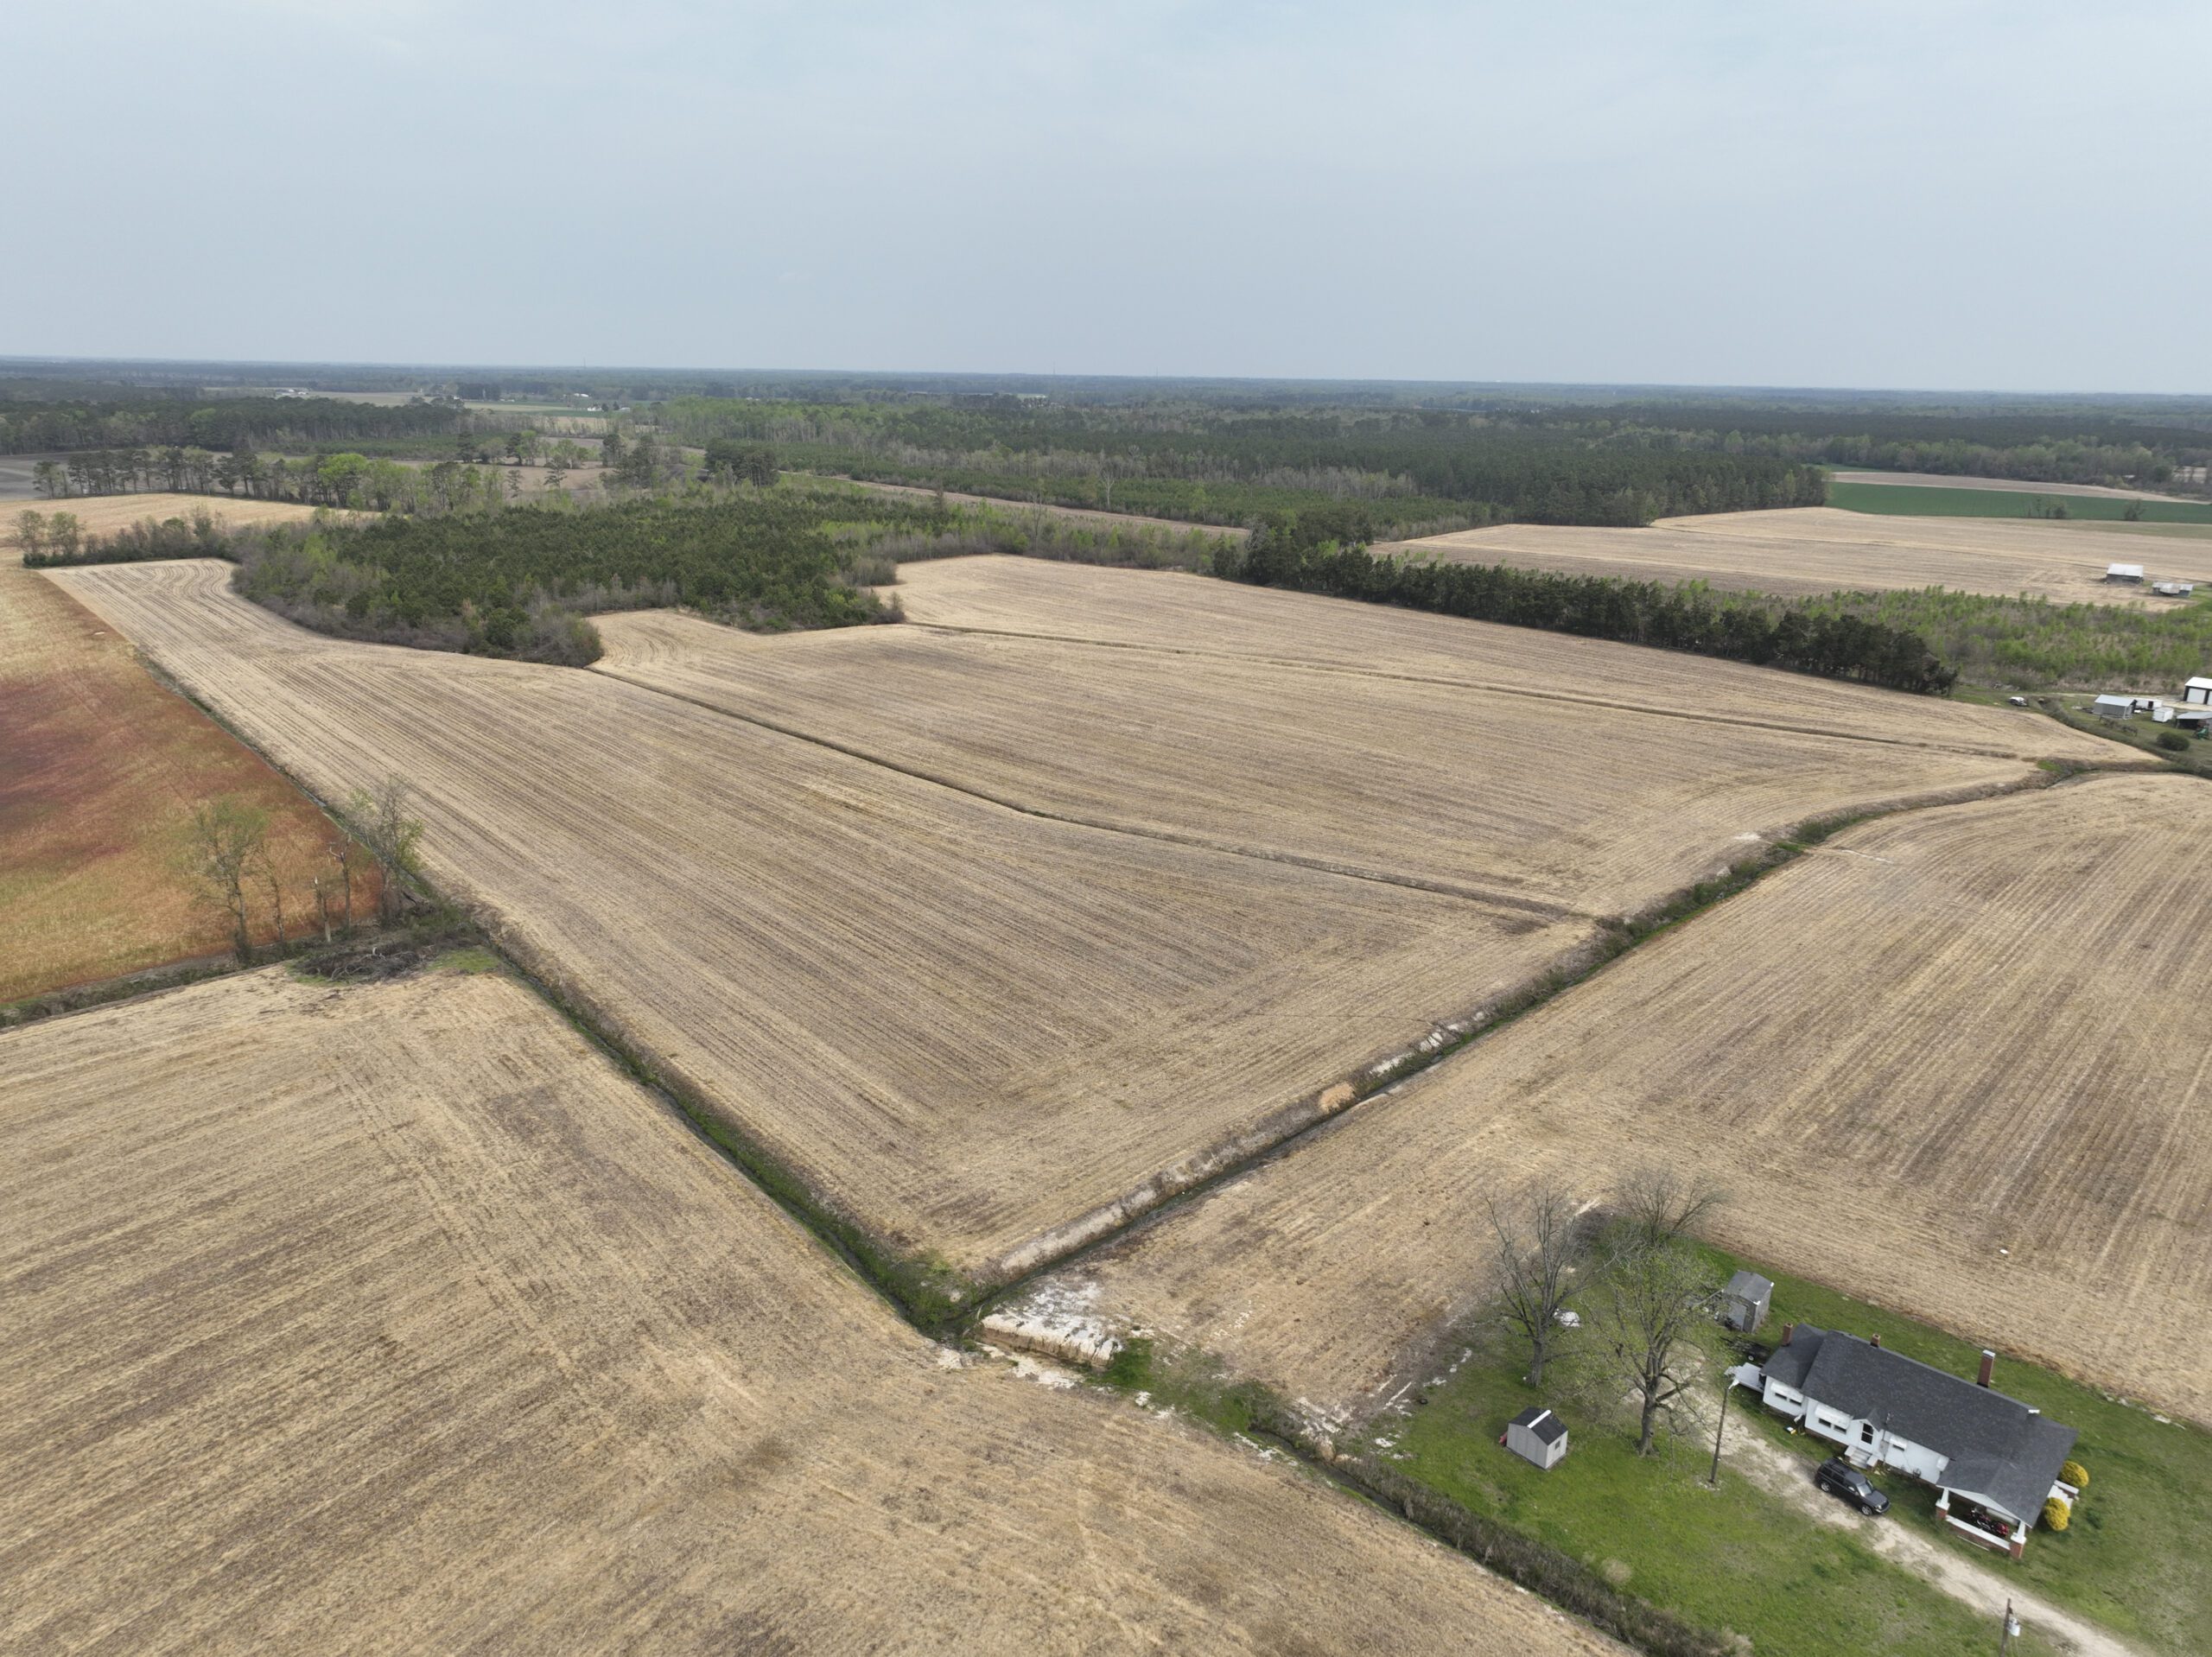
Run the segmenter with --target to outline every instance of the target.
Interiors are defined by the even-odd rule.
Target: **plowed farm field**
[[[1654,1163],[1715,1178],[1734,1194],[1709,1230],[1714,1241],[2066,1373],[2212,1420],[2204,1331],[2212,1315],[2212,1034],[2190,1010],[2212,966],[2212,872],[2193,851],[2212,830],[2212,787],[2171,776],[2088,778],[2036,793],[1917,812],[1847,831],[1724,905],[1669,932],[1405,1087],[1356,1108],[1287,1154],[1163,1217],[1051,1285],[1052,1296],[1203,1347],[1331,1417],[1357,1413],[1405,1360],[1489,1297],[1484,1201],[1548,1180],[1595,1201],[1622,1172]]]
[[[206,511],[221,524],[234,528],[308,521],[315,508],[292,502],[158,492],[145,492],[113,496],[0,501],[0,536],[13,549],[21,512],[32,510],[48,517],[62,512],[76,517],[83,534],[103,536],[148,519],[191,518],[196,511]]]
[[[230,594],[224,566],[183,562],[72,570],[63,579],[289,769],[323,792],[398,773],[416,788],[430,873],[445,892],[480,906],[515,950],[888,1248],[986,1279],[1019,1270],[1077,1232],[1106,1225],[1312,1115],[1324,1089],[1522,986],[1590,941],[1590,922],[1035,817],[600,674],[334,641],[295,628]]]
[[[1646,909],[1741,855],[1749,844],[1814,816],[1998,786],[2029,774],[2020,759],[1986,750],[2002,745],[2094,747],[2049,721],[1986,721],[1966,708],[1936,708],[1925,746],[1620,711],[1414,676],[1313,670],[1300,663],[1198,653],[1174,655],[909,625],[765,639],[666,612],[602,617],[602,673],[807,736],[991,799],[1061,820],[1512,904],[1547,917],[1619,917]],[[1196,578],[1138,577],[1170,597],[1200,586]],[[993,573],[1017,581],[1029,567],[998,560]]]
[[[533,994],[497,972],[338,989],[268,970],[0,1034],[0,1292],[10,1310],[10,1360],[0,1367],[0,1645],[12,1651],[507,1653],[1117,1649],[1593,1654],[1612,1647],[1374,1508],[1211,1434],[1093,1393],[1052,1392],[931,1345]]]
[[[1194,575],[1082,566],[1007,556],[974,556],[901,565],[896,592],[910,620],[941,631],[1039,638],[1139,652],[1170,682],[1175,661],[1196,657],[1268,661],[1342,675],[1482,689],[1555,708],[1599,708],[1630,731],[1667,719],[1816,735],[1998,757],[2128,764],[2131,751],[2018,709],[1980,707],[1675,652],[1235,583]]]
[[[222,918],[196,905],[175,863],[192,809],[214,799],[232,797],[269,811],[279,862],[303,867],[316,861],[336,832],[313,803],[196,708],[150,677],[125,638],[42,576],[22,568],[12,545],[0,556],[0,1003],[225,949],[228,933]],[[143,516],[180,497],[125,497]],[[109,501],[61,502],[89,519]],[[262,913],[256,931],[263,943],[273,936],[273,917]],[[356,898],[373,901],[365,882]],[[0,531],[13,536],[12,513]]]
[[[1522,730],[1479,757],[1449,727],[1481,717],[1469,708],[1389,712],[1372,674],[1327,679],[1366,696],[1375,780],[1432,769],[1425,736],[1495,779],[1492,785],[1373,781],[1352,809],[1297,804],[1354,782],[1348,727],[1308,740],[1319,706],[1262,683],[1240,689],[1243,742],[1283,773],[1243,816],[1172,797],[1194,768],[1166,751],[1194,739],[1179,704],[1205,701],[1176,674],[1213,666],[1210,652],[1162,655],[1067,649],[1059,675],[1033,656],[1018,675],[1048,733],[1102,748],[1078,822],[1050,817],[1049,754],[1032,735],[994,777],[946,745],[941,778],[921,727],[1004,729],[960,666],[916,677],[906,629],[730,644],[731,660],[780,652],[796,664],[778,730],[715,663],[677,694],[601,674],[347,644],[297,630],[229,594],[221,566],[188,562],[69,571],[68,584],[319,792],[397,772],[418,790],[434,878],[486,911],[513,949],[888,1252],[982,1283],[1019,1275],[1340,1106],[1363,1070],[1491,1009],[1591,947],[1599,927],[1580,905],[1639,895],[1710,868],[1776,824],[1840,805],[1989,789],[2031,775],[2027,753],[2118,752],[2041,720],[1813,684],[1814,702],[1896,739],[1799,735],[1796,759],[1776,726],[1680,721],[1712,743],[1691,778],[1647,779],[1632,749],[1612,777],[1561,790],[1547,819],[1541,779],[1580,773]],[[1191,578],[1139,576],[1126,593],[1173,617],[1176,598],[1255,605],[1263,636],[1277,597]],[[1637,854],[1588,821],[1615,809],[1665,835],[1669,801],[1682,819],[1674,850]],[[839,673],[886,708],[887,738],[826,717]],[[1724,755],[1738,740],[1803,781],[1798,805]],[[1585,874],[1554,848],[1531,877],[1516,861],[1547,835],[1584,848]],[[966,560],[1008,585],[1061,566]],[[1422,811],[1465,816],[1466,830],[1402,827]],[[1314,601],[1350,630],[1368,625],[1366,607]],[[1083,721],[1083,700],[1155,735]],[[1154,676],[1149,707],[1121,670],[1134,660]],[[1491,628],[1487,650],[1549,637]],[[1756,674],[1803,698],[1808,681]],[[1421,648],[1450,650],[1450,623]]]
[[[1700,581],[1717,587],[1795,596],[1834,592],[1934,587],[1999,596],[2036,595],[2059,601],[2165,606],[2182,601],[2157,599],[2139,587],[2106,584],[2103,571],[2113,562],[2145,565],[2153,579],[2212,582],[2212,546],[2179,539],[2152,543],[2138,536],[2069,524],[2017,519],[1881,516],[1821,507],[1711,515],[1662,521],[1642,530],[1512,524],[1389,544],[1376,549],[1454,562],[1512,566],[1669,583]]]

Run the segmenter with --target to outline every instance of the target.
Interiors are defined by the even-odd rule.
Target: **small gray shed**
[[[1540,1468],[1549,1469],[1563,1457],[1568,1448],[1568,1431],[1556,1415],[1543,1406],[1529,1406],[1507,1425],[1504,1440],[1507,1448]]]
[[[1738,1270],[1723,1289],[1720,1307],[1721,1321],[1730,1328],[1745,1333],[1754,1332],[1767,1317],[1774,1286],[1770,1279],[1747,1270]]]

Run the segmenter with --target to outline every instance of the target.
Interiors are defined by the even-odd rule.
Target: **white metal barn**
[[[2196,676],[2187,680],[2183,686],[2181,702],[2184,704],[2197,704],[2212,705],[2212,677]]]
[[[1540,1468],[1548,1469],[1562,1459],[1568,1448],[1568,1432],[1563,1423],[1549,1409],[1541,1406],[1530,1406],[1509,1423],[1504,1438],[1507,1448]]]
[[[2108,566],[2104,579],[2109,582],[2142,583],[2145,579],[2145,567],[2139,564],[2113,562]]]
[[[2137,699],[2123,695],[2104,695],[2095,697],[2092,704],[2094,712],[2105,719],[2116,721],[2132,719],[2137,710]]]

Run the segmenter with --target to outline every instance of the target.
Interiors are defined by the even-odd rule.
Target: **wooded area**
[[[457,405],[429,402],[379,404],[330,397],[229,397],[194,401],[126,390],[114,398],[0,402],[0,454],[162,446],[188,447],[203,449],[276,448],[361,438],[419,438],[455,432],[467,416]]]
[[[1323,500],[1360,499],[1382,524],[1403,534],[1411,525],[1465,525],[1510,517],[1542,523],[1642,524],[1661,516],[1820,503],[1825,485],[1817,471],[1784,460],[1649,443],[1613,444],[1585,413],[1541,413],[1515,417],[1429,411],[1254,409],[1161,402],[1121,407],[1072,406],[999,398],[955,406],[924,403],[811,404],[690,397],[659,405],[652,415],[679,442],[770,443],[786,464],[877,480],[926,485],[1057,504],[1229,524]]]

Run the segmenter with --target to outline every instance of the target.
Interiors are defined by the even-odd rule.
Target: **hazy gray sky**
[[[437,3],[435,0],[79,0],[6,9],[9,206],[0,218],[0,353],[2212,391],[2212,4],[2174,3],[1736,3],[989,4]]]

